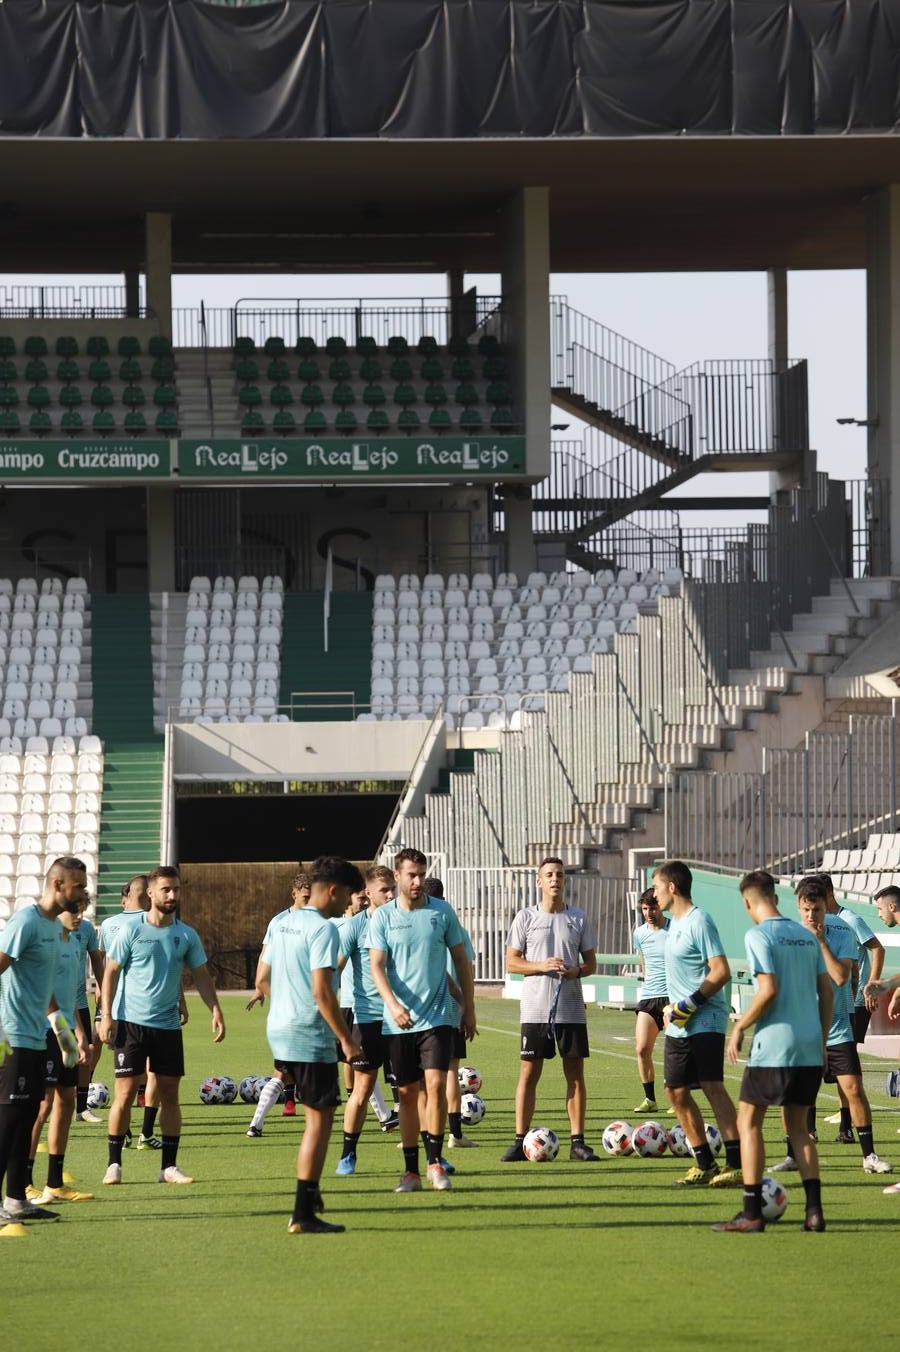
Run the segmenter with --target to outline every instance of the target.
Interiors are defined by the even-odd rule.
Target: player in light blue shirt
[[[653,874],[653,893],[662,910],[671,918],[665,949],[665,977],[668,996],[664,1066],[666,1092],[693,1153],[695,1163],[678,1182],[680,1186],[727,1186],[740,1182],[740,1145],[735,1108],[724,1086],[724,1049],[728,1010],[724,990],[731,978],[730,967],[713,918],[696,907],[691,898],[692,874],[685,862],[674,860],[660,864]],[[726,1154],[726,1167],[719,1170],[706,1137],[703,1118],[690,1090],[698,1084],[714,1111]]]
[[[134,922],[120,927],[107,955],[102,992],[101,1039],[113,1048],[115,1064],[115,1095],[108,1119],[108,1165],[103,1182],[109,1186],[121,1183],[121,1156],[130,1119],[131,1101],[146,1065],[155,1075],[160,1104],[162,1155],[159,1181],[168,1184],[190,1184],[194,1180],[177,1167],[177,1156],[181,1130],[179,1087],[185,1071],[180,1009],[182,973],[190,969],[197,991],[212,1014],[213,1041],[219,1044],[225,1036],[225,1023],[200,939],[195,931],[176,918],[181,886],[179,870],[163,865],[148,874],[149,911]]]
[[[879,981],[883,967],[885,954],[883,946],[863,917],[846,907],[839,906],[835,897],[830,875],[823,873],[816,876],[827,886],[826,909],[829,915],[838,917],[852,930],[857,942],[857,954],[852,976],[852,998],[851,1021],[854,1040],[859,1047],[864,1044],[871,1016],[865,1000],[865,986],[871,981]],[[836,1118],[825,1119],[839,1123],[839,1140],[852,1141],[852,1118],[849,1104],[839,1082],[838,1084],[840,1108]]]
[[[76,995],[76,1015],[91,1046],[90,1054],[87,1059],[78,1069],[78,1081],[76,1089],[76,1120],[97,1123],[101,1120],[87,1110],[87,1095],[94,1065],[100,1054],[101,1045],[99,1037],[95,1037],[95,1024],[90,1014],[87,992],[87,969],[89,963],[98,993],[102,984],[103,970],[103,958],[100,951],[100,939],[98,931],[87,917],[83,916],[79,925],[72,933],[72,940],[81,951],[80,955],[78,989]]]
[[[362,878],[356,866],[339,857],[320,857],[310,867],[312,886],[308,905],[275,919],[258,973],[258,984],[271,990],[267,1032],[274,1056],[290,1064],[298,1096],[304,1107],[305,1124],[297,1159],[295,1203],[289,1226],[289,1233],[331,1233],[343,1231],[344,1226],[328,1223],[315,1214],[323,1209],[320,1181],[336,1108],[340,1104],[335,1038],[348,1060],[354,1055],[351,1037],[337,1000],[339,939],[332,921],[346,910],[352,893],[362,889]]]
[[[737,1064],[745,1031],[756,1025],[742,1081],[738,1114],[743,1164],[743,1207],[733,1219],[714,1225],[714,1230],[750,1233],[764,1230],[762,1189],[765,1164],[763,1125],[769,1105],[780,1105],[789,1137],[798,1143],[798,1165],[804,1185],[806,1207],[804,1230],[824,1231],[817,1148],[807,1128],[808,1113],[816,1098],[821,1081],[825,1040],[831,1019],[832,989],[818,939],[807,929],[779,913],[774,878],[766,871],[756,870],[744,875],[739,886],[744,904],[755,927],[745,935],[746,954],[755,985],[754,998],[735,1023],[727,1048],[729,1062]]]
[[[671,919],[663,913],[650,887],[641,894],[639,905],[643,921],[633,932],[633,947],[639,957],[642,982],[639,999],[636,1005],[635,1042],[639,1072],[645,1098],[633,1111],[646,1114],[659,1111],[655,1099],[655,1077],[653,1053],[658,1034],[664,1027],[663,1012],[668,1001],[665,967],[665,948]]]

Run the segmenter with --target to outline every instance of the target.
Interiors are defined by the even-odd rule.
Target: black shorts
[[[116,1035],[113,1052],[115,1078],[142,1077],[147,1069],[158,1075],[167,1077],[180,1078],[184,1076],[183,1034],[181,1029],[160,1029],[126,1021],[118,1021],[116,1028]]]
[[[95,1036],[95,1030],[89,1008],[85,1006],[79,1008],[76,1012],[76,1016],[81,1025],[88,1043],[92,1043]]]
[[[739,1100],[755,1106],[781,1106],[785,1105],[810,1106],[815,1103],[822,1080],[822,1066],[779,1067],[746,1066],[743,1074]]]
[[[826,1047],[826,1063],[823,1077],[824,1083],[836,1083],[839,1076],[851,1075],[856,1076],[862,1076],[861,1065],[857,1047],[855,1042],[846,1042],[841,1044]]]
[[[669,1001],[667,996],[653,997],[638,1002],[635,1007],[635,1014],[644,1013],[650,1016],[656,1025],[658,1031],[662,1031],[664,1026],[663,1011]]]
[[[871,1011],[864,1006],[856,1006],[853,1011],[852,1020],[852,1027],[854,1035],[854,1040],[857,1045],[861,1045],[864,1043],[871,1018]]]
[[[417,1032],[386,1035],[387,1053],[391,1082],[399,1087],[417,1083],[426,1069],[448,1070],[451,1058],[451,1028],[445,1024],[438,1027]]]
[[[0,1105],[30,1102],[36,1105],[44,1097],[47,1054],[45,1049],[13,1048],[0,1069]]]
[[[336,1108],[341,1102],[336,1062],[288,1063],[287,1067],[292,1075],[296,1086],[296,1096],[304,1107],[319,1111]]]
[[[664,1058],[664,1083],[667,1088],[680,1088],[697,1089],[703,1082],[716,1083],[724,1081],[724,1061],[725,1033],[709,1032],[681,1038],[666,1035]]]
[[[521,1039],[520,1060],[532,1060],[554,1059],[558,1050],[561,1057],[586,1059],[589,1055],[588,1037],[586,1025],[579,1023],[559,1023],[554,1025],[552,1035],[549,1023],[524,1023],[520,1025]]]
[[[465,1035],[458,1027],[451,1027],[451,1059],[462,1060],[467,1056],[467,1043]]]
[[[376,1021],[357,1024],[361,1038],[361,1046],[352,1058],[350,1063],[353,1069],[363,1072],[377,1071],[385,1065],[387,1050],[386,1039],[382,1029],[382,1019]]]
[[[61,1051],[56,1037],[52,1030],[47,1032],[46,1043],[45,1066],[45,1089],[70,1088],[77,1085],[78,1073],[78,1066],[69,1068],[64,1065]]]
[[[354,1013],[352,1008],[348,1007],[341,1007],[341,1013],[348,1028],[351,1032],[354,1025]],[[340,1043],[336,1041],[337,1058],[339,1062],[344,1063],[346,1059],[341,1048]]]
[[[273,1063],[274,1069],[284,1074],[291,1079],[293,1078],[293,1063],[277,1059],[273,1059]]]

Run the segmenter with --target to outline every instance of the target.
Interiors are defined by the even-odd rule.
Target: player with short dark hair
[[[664,1069],[666,1092],[694,1156],[694,1163],[675,1186],[727,1186],[741,1183],[740,1146],[735,1108],[724,1086],[724,1055],[728,1008],[723,990],[732,975],[714,919],[692,903],[692,873],[684,862],[672,859],[658,866],[653,873],[653,892],[662,910],[671,917],[665,949],[665,976],[669,1002],[664,1015],[666,1030]],[[726,1168],[718,1168],[705,1133],[703,1118],[691,1092],[699,1086],[713,1109],[726,1153]]]
[[[539,904],[521,910],[514,916],[507,938],[507,971],[524,976],[520,1006],[521,1041],[520,1070],[516,1093],[515,1141],[501,1156],[502,1163],[525,1160],[523,1143],[533,1118],[537,1088],[546,1061],[560,1054],[566,1086],[566,1107],[571,1131],[570,1160],[597,1162],[598,1156],[584,1141],[586,1102],[584,1062],[589,1055],[584,996],[579,982],[596,971],[596,936],[591,922],[583,909],[568,906],[564,899],[566,872],[562,859],[547,856],[538,866],[537,884],[540,895]]]
[[[342,1016],[336,993],[339,939],[331,920],[345,912],[352,892],[359,890],[363,881],[356,866],[339,857],[322,856],[311,867],[311,895],[307,906],[284,913],[274,921],[259,972],[263,986],[272,991],[266,1030],[274,1058],[289,1065],[304,1112],[305,1125],[297,1156],[295,1203],[288,1229],[290,1233],[341,1233],[345,1226],[328,1223],[315,1214],[323,1209],[320,1181],[336,1108],[340,1102],[337,1068],[336,1038],[348,1060],[353,1054],[350,1032]]]
[[[633,932],[634,947],[639,957],[642,982],[641,999],[636,1003],[635,1042],[638,1066],[645,1099],[633,1109],[635,1113],[658,1112],[658,1106],[655,1099],[655,1075],[653,1063],[653,1051],[658,1034],[664,1027],[663,1012],[668,1001],[665,980],[665,948],[670,921],[662,912],[651,887],[642,892],[639,901],[639,909],[644,921]]]
[[[155,1075],[160,1101],[162,1152],[159,1182],[169,1184],[190,1184],[194,1180],[177,1166],[181,1127],[179,1087],[184,1074],[183,1036],[180,1009],[183,970],[190,969],[198,992],[212,1014],[213,1041],[219,1044],[225,1036],[224,1018],[198,933],[176,917],[182,880],[176,868],[162,865],[148,874],[149,911],[117,932],[107,957],[102,994],[101,1038],[115,1051],[115,1095],[108,1119],[108,1166],[102,1182],[112,1186],[122,1182],[121,1159],[132,1096],[146,1065]]]
[[[754,927],[745,934],[746,953],[755,988],[754,998],[735,1023],[727,1048],[729,1062],[737,1064],[745,1031],[756,1025],[742,1081],[738,1111],[743,1179],[743,1203],[741,1213],[712,1227],[718,1231],[752,1233],[764,1230],[762,1183],[765,1165],[763,1125],[769,1106],[780,1105],[789,1134],[800,1143],[798,1158],[805,1194],[804,1231],[820,1232],[825,1229],[816,1145],[806,1128],[809,1108],[814,1103],[821,1083],[825,1041],[832,1017],[832,987],[821,952],[812,933],[779,913],[774,878],[762,869],[744,875],[738,887]]]

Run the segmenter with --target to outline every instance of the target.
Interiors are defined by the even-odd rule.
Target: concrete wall
[[[412,768],[430,723],[426,720],[413,722],[384,722],[232,724],[178,724],[173,728],[172,747],[174,777],[186,776],[237,779],[263,778],[268,779],[347,780],[354,779],[405,780]]]

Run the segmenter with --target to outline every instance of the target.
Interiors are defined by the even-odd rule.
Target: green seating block
[[[159,335],[155,335],[148,340],[148,354],[153,358],[160,358],[171,357],[172,353],[172,345],[169,338]]]
[[[88,378],[95,383],[104,383],[108,382],[111,376],[110,364],[105,359],[99,358],[91,362],[88,369]]]
[[[86,352],[91,358],[100,359],[107,357],[109,353],[109,343],[105,335],[99,334],[95,334],[88,338],[86,346]]]
[[[102,384],[95,385],[91,393],[91,403],[94,407],[102,409],[109,408],[114,402],[114,397],[112,389],[108,385]]]
[[[270,394],[270,400],[274,407],[284,407],[293,403],[294,399],[290,387],[285,384],[278,384],[272,387]]]
[[[71,409],[81,405],[83,398],[81,390],[78,385],[72,384],[64,386],[60,389],[59,402],[64,408]]]
[[[24,351],[26,356],[34,358],[38,357],[42,358],[48,356],[48,345],[45,338],[39,335],[33,335],[26,338],[24,345]]]
[[[327,430],[327,421],[323,412],[318,409],[311,409],[307,414],[304,420],[304,429],[307,434],[319,436],[324,434]]]
[[[143,433],[147,430],[146,420],[144,414],[140,411],[132,408],[126,415],[124,421],[124,430],[131,435],[139,435]]]
[[[52,425],[50,417],[48,413],[44,408],[33,412],[29,420],[29,430],[34,434],[40,436],[47,435],[52,429]]]
[[[284,436],[292,434],[296,429],[296,421],[292,412],[281,407],[275,414],[273,420],[273,430]]]
[[[112,412],[107,408],[101,408],[94,415],[92,421],[92,430],[102,435],[115,431],[115,421]]]
[[[435,407],[429,417],[428,422],[429,428],[433,431],[440,432],[449,431],[452,427],[452,421],[449,413],[447,409],[442,407]]]
[[[373,408],[370,412],[366,421],[366,425],[369,431],[381,433],[385,432],[389,426],[389,420],[386,412],[381,408]]]
[[[342,434],[351,434],[358,428],[358,421],[354,412],[350,409],[342,408],[338,413],[335,419],[335,430]]]
[[[141,354],[141,347],[139,339],[133,335],[126,335],[119,338],[117,347],[118,355],[123,358],[134,358]]]
[[[285,343],[283,337],[273,335],[266,339],[264,346],[265,354],[270,357],[277,356],[284,354],[286,350]]]

